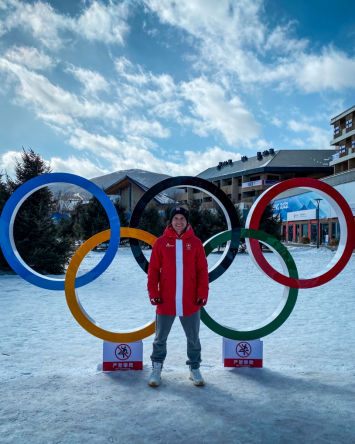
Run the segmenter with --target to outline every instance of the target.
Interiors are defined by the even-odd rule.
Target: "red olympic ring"
[[[246,228],[258,230],[261,217],[267,205],[281,193],[287,190],[298,187],[313,191],[315,191],[331,204],[337,215],[339,220],[341,236],[337,251],[333,259],[322,271],[307,279],[294,279],[277,272],[266,260],[260,249],[258,241],[253,239],[246,239],[250,256],[257,267],[273,280],[285,286],[293,288],[313,288],[325,284],[337,276],[344,268],[348,262],[353,252],[355,244],[355,226],[354,217],[348,204],[340,193],[328,184],[312,178],[295,178],[279,183],[266,190],[255,202],[249,212],[246,223]]]

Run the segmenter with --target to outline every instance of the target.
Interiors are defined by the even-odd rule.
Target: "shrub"
[[[302,244],[310,244],[310,240],[309,237],[303,236],[305,237],[301,237],[300,242]]]
[[[329,241],[329,245],[332,246],[338,246],[339,244],[339,239],[337,238],[333,238]]]

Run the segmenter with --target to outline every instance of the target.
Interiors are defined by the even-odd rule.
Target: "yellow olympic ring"
[[[77,272],[82,261],[87,254],[95,247],[101,243],[110,240],[111,230],[107,230],[93,236],[84,243],[74,254],[68,266],[65,281],[65,293],[68,306],[73,316],[82,327],[91,334],[103,340],[116,343],[133,342],[141,340],[155,333],[155,321],[150,322],[137,330],[131,330],[123,332],[113,332],[100,328],[96,322],[87,314],[81,305],[75,289],[75,283]],[[130,228],[121,228],[121,237],[131,237],[145,242],[152,246],[154,245],[157,239],[154,235],[138,229]]]

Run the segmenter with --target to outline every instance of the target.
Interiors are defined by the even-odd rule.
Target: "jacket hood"
[[[179,239],[185,239],[190,238],[195,236],[194,233],[194,232],[190,224],[188,224],[186,229],[184,233],[179,237],[176,232],[173,228],[171,224],[165,229],[163,236],[170,238]]]

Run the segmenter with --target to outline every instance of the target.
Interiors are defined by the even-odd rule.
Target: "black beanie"
[[[180,214],[184,216],[188,224],[189,214],[187,210],[181,207],[177,207],[177,208],[172,209],[169,216],[169,222],[172,223],[172,221],[173,217],[177,214]]]

